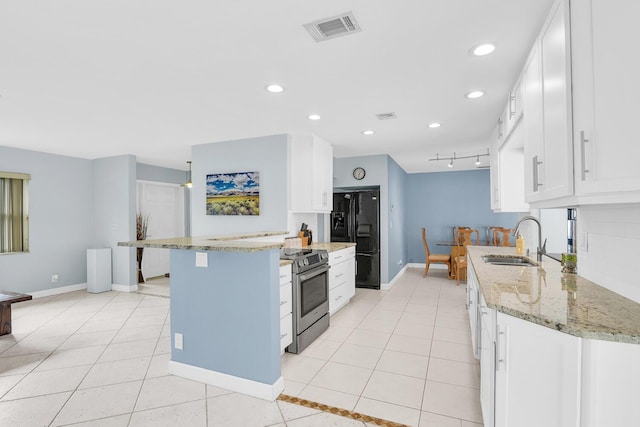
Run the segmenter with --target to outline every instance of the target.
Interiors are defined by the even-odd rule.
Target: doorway
[[[177,184],[137,180],[137,212],[149,216],[147,239],[158,239],[180,237],[185,237],[184,202],[184,189]],[[142,260],[142,273],[146,281],[139,284],[143,291],[152,291],[168,296],[169,278],[169,251],[165,249],[153,248],[145,248]]]

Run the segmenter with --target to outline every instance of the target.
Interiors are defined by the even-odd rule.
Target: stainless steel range
[[[300,353],[329,327],[329,301],[328,297],[329,287],[328,283],[329,277],[328,252],[323,250],[295,249],[281,249],[281,259],[293,260],[292,269],[293,337],[293,342],[287,347],[287,351],[293,353]]]

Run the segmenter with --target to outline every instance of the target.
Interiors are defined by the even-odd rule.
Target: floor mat
[[[404,424],[386,420],[355,412],[315,402],[283,394],[278,397],[278,400],[330,413],[383,427],[409,427]]]

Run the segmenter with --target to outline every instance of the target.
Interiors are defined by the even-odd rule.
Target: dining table
[[[455,240],[445,240],[441,241],[437,241],[435,245],[442,246],[446,246],[450,247],[451,258],[452,260],[452,266],[453,264],[453,260],[463,252],[463,248],[462,245],[458,245]],[[479,246],[494,246],[493,242],[485,240],[480,239],[472,245]],[[461,274],[460,280],[466,281],[466,268]],[[457,274],[455,270],[454,271],[452,267],[452,278],[455,279]],[[516,244],[511,244],[508,246],[514,247]]]

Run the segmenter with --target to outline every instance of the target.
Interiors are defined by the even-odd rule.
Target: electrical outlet
[[[57,283],[58,281],[59,275],[56,273],[55,273],[51,275],[51,282],[53,283]]]
[[[402,259],[399,259],[397,263],[398,265],[402,265]]]
[[[182,350],[183,350],[183,334],[179,333],[175,333],[174,338],[174,345],[175,349]]]
[[[197,267],[204,267],[204,268],[208,267],[208,254],[205,252],[196,252],[195,265]]]

